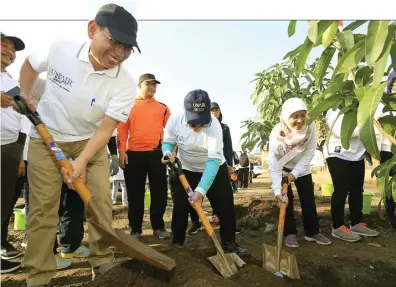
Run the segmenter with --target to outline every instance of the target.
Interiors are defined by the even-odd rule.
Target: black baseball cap
[[[139,86],[142,82],[149,81],[154,81],[158,84],[161,84],[161,82],[157,80],[153,74],[147,73],[142,75],[139,78]]]
[[[205,125],[211,123],[211,111],[210,113],[211,106],[211,102],[209,96],[207,92],[203,90],[198,89],[189,92],[186,96],[184,100],[184,104],[186,120],[187,124],[200,125]]]
[[[118,5],[114,4],[108,4],[101,7],[95,17],[95,21],[98,25],[106,27],[110,33],[111,37],[116,41],[132,47],[136,47],[141,54],[140,48],[137,43],[137,38],[138,24],[135,18],[127,11],[122,7]]]
[[[9,36],[1,32],[0,33],[1,39],[8,39],[13,42],[15,46],[15,50],[18,51],[24,50],[25,46],[24,42],[19,38],[14,36]]]
[[[220,107],[218,103],[216,102],[211,102],[211,109],[212,109],[216,108],[220,110]]]

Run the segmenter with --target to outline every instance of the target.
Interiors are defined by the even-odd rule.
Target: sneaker
[[[333,229],[331,235],[336,238],[349,242],[355,242],[361,240],[361,238],[358,234],[354,233],[344,225],[336,229]]]
[[[1,246],[1,259],[7,260],[12,259],[19,257],[22,253],[15,248],[12,244],[7,241],[5,241]]]
[[[105,263],[99,266],[95,267],[92,268],[92,281],[94,281],[96,277],[96,276],[101,275],[107,272],[111,269],[117,266],[119,264],[113,263]]]
[[[235,233],[236,235],[241,233],[241,230],[238,228],[236,228]]]
[[[86,247],[83,245],[81,245],[77,250],[72,253],[65,253],[61,252],[61,254],[62,258],[67,259],[71,259],[75,257],[76,258],[87,258],[90,254],[90,249]]]
[[[66,259],[62,258],[61,254],[59,253],[55,255],[56,265],[56,269],[59,270],[64,269],[71,266],[73,261],[70,259]]]
[[[25,233],[21,243],[21,246],[25,248],[27,247],[27,241],[28,243],[27,238],[27,233]]]
[[[324,245],[329,245],[333,242],[323,235],[319,233],[313,236],[305,236],[305,240],[312,242],[316,242],[317,244]]]
[[[201,224],[202,223],[193,223],[191,227],[190,226],[190,230],[189,228],[187,232],[189,235],[195,234],[204,229]]]
[[[128,203],[126,202],[125,201],[122,205],[125,207],[128,207]]]
[[[248,251],[246,249],[242,248],[239,246],[234,242],[232,243],[228,243],[222,244],[223,249],[225,254],[230,253],[235,253],[238,255],[244,256],[245,255],[249,255]]]
[[[285,242],[286,246],[290,248],[297,248],[299,247],[296,236],[297,235],[291,234],[287,236]]]
[[[114,205],[118,204],[117,203],[117,201],[113,200],[112,203]]]
[[[211,222],[214,224],[219,225],[220,223],[219,219],[217,215],[213,215],[212,218]]]
[[[170,236],[169,232],[164,229],[156,229],[158,230],[154,230],[153,233],[156,236],[160,239],[166,239],[170,238]]]
[[[1,263],[0,272],[2,274],[9,273],[18,269],[21,267],[21,263],[8,261],[8,260],[1,259]]]
[[[366,223],[360,223],[350,227],[350,231],[355,234],[364,236],[369,237],[375,237],[379,235],[379,232],[376,231],[369,228],[368,228]]]
[[[133,232],[131,231],[130,235],[136,239],[138,240],[141,235],[141,233],[139,232]]]

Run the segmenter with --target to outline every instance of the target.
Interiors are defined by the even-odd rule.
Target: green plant
[[[332,21],[309,21],[307,37],[302,45],[298,47],[298,51],[296,55],[296,71],[297,77],[301,74],[307,58],[313,48],[323,45],[324,49],[319,61],[315,75],[315,85],[321,85],[324,80],[323,74],[328,70],[328,66],[335,57],[337,64],[333,71],[327,87],[323,92],[323,98],[320,102],[315,104],[310,114],[312,119],[319,119],[326,110],[343,106],[338,115],[344,114],[341,132],[343,148],[348,148],[352,133],[356,126],[359,128],[360,137],[368,153],[374,158],[380,160],[380,155],[376,140],[374,126],[386,137],[391,141],[394,156],[389,160],[373,170],[372,175],[377,175],[384,180],[384,195],[390,197],[392,191],[396,189],[396,176],[390,176],[390,171],[396,169],[396,121],[394,116],[384,117],[378,120],[374,120],[374,114],[381,100],[385,105],[384,111],[396,111],[396,98],[394,94],[387,94],[383,91],[389,82],[382,80],[392,69],[396,70],[396,22],[384,21],[355,21],[340,31],[338,27],[339,20]],[[367,34],[354,33],[355,29],[362,25],[367,22]],[[291,20],[288,31],[290,37],[294,34],[296,23]]]
[[[248,120],[244,121],[242,127],[247,127],[247,131],[240,137],[243,141],[242,146],[250,150],[257,146],[262,149],[267,142],[272,129],[278,123],[282,105],[288,99],[292,97],[298,97],[303,99],[307,104],[310,109],[323,98],[322,93],[327,87],[327,83],[330,79],[324,78],[326,73],[323,74],[323,80],[319,85],[315,81],[315,74],[321,64],[320,59],[316,59],[312,64],[305,66],[300,75],[296,73],[298,64],[297,57],[300,47],[284,56],[284,61],[280,64],[276,64],[261,72],[255,74],[256,78],[252,82],[256,82],[256,88],[251,97],[254,105],[256,105],[259,116],[259,120]],[[327,128],[322,117],[317,120],[317,126],[319,131],[325,135]],[[328,66],[330,70],[332,66]]]

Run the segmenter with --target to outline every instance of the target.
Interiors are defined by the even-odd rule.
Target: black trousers
[[[344,209],[346,199],[348,195],[348,200],[350,215],[350,221],[352,226],[361,222],[363,217],[362,211],[363,207],[363,189],[365,173],[365,169],[364,160],[356,161],[349,161],[333,157],[331,157],[326,159],[328,166],[334,186],[334,192],[331,199],[331,212],[333,223],[333,228],[336,229],[344,225],[346,225],[344,219]]]
[[[16,142],[10,144],[2,145],[1,148],[1,240],[3,244],[7,240],[8,232],[8,224],[13,211],[14,206],[19,196],[15,194],[18,175],[18,170],[22,157],[23,150],[23,146]]]
[[[249,178],[249,167],[245,167],[247,168],[239,168],[238,180],[240,183],[241,187],[246,188],[248,188]]]
[[[235,238],[236,222],[234,210],[233,193],[229,180],[227,165],[223,164],[220,168],[212,185],[206,195],[213,209],[220,220],[220,231],[222,244],[235,243]],[[185,235],[188,224],[188,217],[190,210],[190,204],[185,189],[177,178],[172,178],[170,182],[173,194],[174,202],[171,227],[173,236],[172,242],[178,244],[183,244],[185,240]],[[200,173],[183,170],[187,180],[193,190],[197,187],[203,174]]]
[[[394,201],[393,197],[391,196],[390,198],[386,197],[385,198],[385,207],[387,214],[389,220],[392,227],[392,228],[396,230],[396,204]],[[388,160],[392,158],[393,154],[391,152],[381,151],[380,155],[381,159],[381,164]],[[395,175],[394,171],[393,173],[391,172],[390,176],[394,176]]]
[[[72,190],[68,189],[67,185],[63,183],[61,194],[61,200],[59,210],[58,212],[59,216],[59,240],[61,247],[61,252],[66,253],[72,253],[76,251],[81,245],[83,239],[84,233],[84,204],[78,193]],[[59,241],[55,240],[54,252],[56,255],[56,250],[58,246],[58,242]]]
[[[309,174],[296,179],[295,183],[300,200],[303,218],[303,222],[305,235],[310,237],[314,235],[319,233],[319,226],[316,208],[314,193],[313,183],[311,174]],[[286,210],[285,223],[284,236],[297,233],[296,223],[294,215],[294,208],[293,204],[294,200],[294,196],[292,190],[291,185],[289,185],[288,194],[287,192],[289,203]]]
[[[161,161],[162,153],[159,149],[154,151],[141,152],[127,151],[128,163],[125,167],[124,172],[124,178],[127,190],[128,198],[128,212],[129,224],[132,231],[142,233],[142,225],[144,213],[144,203],[146,178],[148,174],[151,198],[150,211],[150,219],[153,230],[164,229],[164,222],[163,217],[167,204],[167,190],[166,167]]]

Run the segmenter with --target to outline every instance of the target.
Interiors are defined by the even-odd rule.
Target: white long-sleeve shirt
[[[341,142],[341,128],[344,115],[340,115],[335,123],[330,136],[328,148],[325,144],[324,147],[324,155],[326,159],[330,157],[336,157],[344,160],[351,161],[359,161],[363,159],[366,151],[360,138],[358,127],[356,127],[352,134],[350,141],[350,146],[348,150],[344,149]],[[339,112],[338,109],[334,111],[331,108],[326,115],[326,122],[329,128],[331,127],[336,119]]]
[[[378,129],[374,127],[376,137],[379,150],[382,151],[391,152],[391,143],[389,139],[382,135]],[[374,115],[374,119],[377,120],[384,116],[391,115],[396,116],[396,113],[394,112],[389,112],[391,111],[384,113],[382,112],[385,105],[382,103],[381,102],[378,106],[376,111]]]
[[[293,170],[290,172],[294,175],[295,179],[310,174],[311,172],[310,162],[311,162],[314,156],[317,143],[316,142],[316,127],[313,122],[310,127],[312,132],[311,136],[308,141],[305,149],[284,165],[284,167]],[[281,194],[282,188],[281,184],[282,178],[282,167],[277,166],[277,161],[275,157],[275,153],[277,149],[277,139],[278,135],[274,128],[270,134],[269,145],[269,149],[268,158],[270,175],[272,183],[272,190],[275,196]]]

